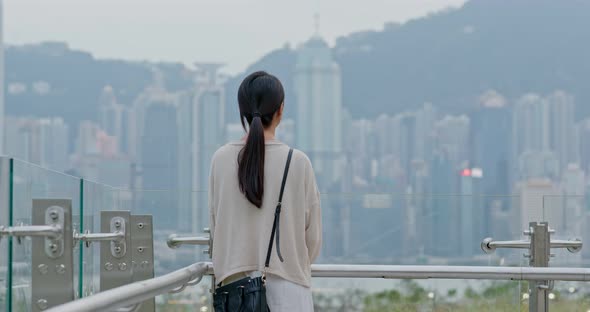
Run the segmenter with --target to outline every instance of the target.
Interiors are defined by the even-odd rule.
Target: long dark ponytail
[[[238,163],[238,179],[240,189],[249,201],[257,207],[261,208],[264,189],[264,174],[265,146],[264,129],[270,125],[273,119],[275,113],[280,107],[284,100],[284,90],[280,81],[274,76],[262,71],[258,71],[251,74],[244,79],[241,84],[238,91],[238,99],[240,114],[240,118],[242,125],[248,132],[247,140],[245,145],[239,154]],[[246,122],[249,126],[247,130],[246,126]]]

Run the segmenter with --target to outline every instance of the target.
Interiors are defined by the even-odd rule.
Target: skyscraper
[[[5,120],[7,127],[7,138],[5,151],[10,155],[16,158],[58,171],[63,172],[69,168],[68,153],[68,127],[61,118],[47,118],[41,119],[21,118],[10,117]]]
[[[339,178],[339,165],[342,155],[342,114],[341,91],[341,75],[339,67],[332,58],[331,51],[327,43],[316,34],[301,46],[298,50],[294,76],[294,85],[297,107],[296,129],[297,133],[296,141],[298,147],[308,154],[312,161],[318,178],[320,188],[326,189]]]
[[[372,150],[372,140],[374,129],[372,121],[363,119],[353,121],[348,130],[347,136],[352,142],[356,142],[353,147],[354,151],[349,155],[352,162],[353,178],[360,179],[365,182],[369,182],[373,178],[371,170],[371,164],[372,160],[375,155]]]
[[[574,125],[575,104],[572,96],[562,91],[556,91],[547,97],[550,111],[550,144],[551,148],[556,154],[559,161],[560,171],[566,169],[568,164],[579,161],[579,150],[575,144],[574,135]]]
[[[459,234],[461,250],[461,255],[465,257],[469,257],[480,253],[478,242],[483,238],[485,233],[484,228],[484,208],[481,193],[481,184],[482,176],[474,170],[470,169],[463,169],[460,174],[460,220],[459,224],[460,228]]]
[[[522,178],[531,173],[523,172],[522,164],[528,164],[530,157],[536,158],[535,154],[542,153],[546,155],[552,154],[557,164],[557,175],[567,168],[568,163],[579,162],[580,147],[576,142],[574,118],[575,108],[573,97],[562,91],[557,91],[544,98],[534,94],[528,94],[520,98],[516,103],[513,116],[513,160]]]
[[[426,161],[432,158],[434,135],[433,131],[437,115],[436,110],[431,103],[425,103],[422,108],[416,112],[416,132],[415,159]]]
[[[128,189],[131,185],[131,166],[130,159],[126,156],[119,154],[118,147],[118,141],[114,136],[110,136],[97,124],[91,121],[82,121],[79,126],[76,144],[76,150],[73,159],[73,166],[79,175],[86,179],[100,182],[109,185]]]
[[[434,127],[436,134],[436,143],[437,149],[446,151],[450,161],[457,167],[462,165],[468,160],[469,148],[470,118],[464,115],[456,116],[447,115],[436,123]]]
[[[41,166],[43,166],[60,172],[64,172],[70,168],[69,158],[69,144],[68,140],[69,136],[69,132],[68,127],[62,118],[47,118],[39,120],[40,146],[41,144],[40,152]]]
[[[579,147],[578,148],[580,152],[580,162],[582,170],[590,170],[590,119],[584,119],[578,126],[578,133],[577,135]]]
[[[143,213],[154,213],[154,220],[158,220],[161,228],[179,228],[180,213],[178,204],[183,201],[177,192],[180,186],[180,173],[190,171],[190,166],[183,157],[191,154],[181,149],[190,145],[179,126],[183,124],[181,117],[188,115],[179,113],[180,109],[189,101],[187,94],[181,93],[170,93],[157,84],[145,90],[136,100],[134,106],[137,119],[137,142],[138,148],[137,161],[142,183],[141,188],[148,190],[171,190],[166,192],[159,192],[154,199],[155,193],[143,192],[139,195],[143,197],[139,202]],[[183,185],[183,187],[191,189],[190,185]],[[188,219],[185,215],[182,220]]]
[[[457,197],[448,194],[458,194],[458,176],[452,161],[450,159],[446,150],[435,151],[431,164],[431,177],[430,194],[425,213],[422,219],[424,226],[423,230],[429,234],[426,243],[426,252],[431,255],[445,257],[450,257],[460,252],[459,231],[459,213]]]
[[[99,120],[101,128],[109,135],[115,137],[117,141],[119,152],[128,153],[130,145],[129,143],[130,139],[130,116],[128,108],[118,103],[112,87],[110,86],[105,86],[99,100]]]
[[[558,198],[560,194],[559,188],[549,179],[531,179],[531,180],[517,184],[515,194],[519,194],[516,198],[518,202],[514,208],[516,209],[513,221],[512,233],[516,233],[520,232],[524,229],[528,229],[529,222],[536,222],[547,221],[551,224],[563,224],[563,206],[551,205],[552,198]]]
[[[195,92],[192,101],[192,158],[192,184],[193,190],[198,191],[193,193],[195,202],[193,209],[192,232],[200,232],[209,222],[207,207],[207,195],[204,191],[208,189],[208,180],[212,156],[218,148],[224,144],[225,136],[225,100],[224,98],[225,92],[223,84],[218,79],[218,69],[223,65],[212,63],[196,63],[197,70],[195,80]]]
[[[562,186],[563,196],[557,203],[561,205],[565,205],[565,210],[563,224],[555,225],[556,228],[560,229],[561,234],[566,234],[572,237],[579,237],[583,234],[582,229],[585,224],[585,209],[584,205],[586,186],[586,176],[584,171],[576,164],[569,164],[567,168],[562,175]]]
[[[482,181],[484,193],[492,195],[506,194],[510,193],[509,167],[511,146],[510,142],[512,130],[511,113],[504,98],[497,93],[492,96],[488,94],[482,101],[477,110],[471,114],[471,135],[470,139],[471,153],[470,159],[474,167],[481,168],[485,179]]]
[[[471,165],[482,170],[483,177],[481,181],[482,193],[490,195],[511,194],[511,187],[510,172],[512,127],[511,112],[504,97],[495,91],[488,91],[481,96],[479,105],[475,111],[471,113],[470,149],[470,157]],[[488,235],[494,231],[492,210],[496,208],[495,215],[501,218],[509,206],[508,198],[489,196],[484,198],[484,231]]]
[[[412,163],[415,158],[416,152],[416,115],[413,113],[405,113],[400,115],[399,124],[399,137],[398,145],[396,148],[400,156],[400,162],[404,170],[406,181],[412,184],[410,180],[412,173]]]
[[[3,24],[4,20],[3,13],[3,0],[0,0],[0,155],[4,154],[4,130],[5,126],[4,115],[4,103],[5,99],[4,90],[4,55],[3,32]]]
[[[527,94],[516,101],[514,109],[513,118],[513,159],[518,159],[521,154],[528,151],[538,152],[550,150],[550,137],[549,106],[546,100],[537,94]]]

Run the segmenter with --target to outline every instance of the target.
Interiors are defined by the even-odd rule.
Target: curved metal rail
[[[126,310],[135,308],[143,301],[171,291],[180,287],[186,287],[187,284],[192,283],[200,278],[209,271],[210,263],[197,263],[192,265],[162,276],[151,279],[130,284],[98,293],[94,295],[77,300],[46,310],[48,312],[80,312],[103,311],[113,311],[121,308]]]
[[[485,280],[569,281],[590,282],[590,269],[582,268],[550,268],[516,267],[464,266],[424,266],[402,265],[341,265],[319,264],[312,266],[312,276],[317,277],[340,278],[375,278],[398,279],[462,279]],[[197,284],[204,275],[213,273],[212,263],[201,262],[162,276],[109,290],[47,310],[51,312],[59,312],[112,311],[118,309],[134,309],[144,300],[169,292],[178,292],[183,291],[185,287]]]

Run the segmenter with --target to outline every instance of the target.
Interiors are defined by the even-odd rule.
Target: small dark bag
[[[282,263],[283,259],[280,251],[279,238],[279,225],[282,199],[293,151],[290,148],[283,176],[278,203],[276,207],[274,220],[265,263],[265,267],[261,277],[252,278],[248,277],[239,280],[223,286],[216,288],[213,297],[215,312],[270,312],[266,299],[266,272],[269,266],[273,243],[276,234],[276,244],[278,257]]]

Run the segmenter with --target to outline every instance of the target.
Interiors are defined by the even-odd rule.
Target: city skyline
[[[224,216],[244,224],[256,217],[274,217],[276,246],[293,247],[293,235],[298,237],[295,248],[311,259],[313,310],[320,312],[353,311],[526,310],[585,311],[590,301],[590,284],[581,282],[590,265],[590,119],[590,41],[584,40],[590,28],[590,1],[520,0],[368,0],[364,1],[312,0],[279,2],[270,0],[0,0],[0,250],[0,311],[43,310],[70,301],[81,309],[113,309],[123,305],[139,309],[215,311],[221,302],[211,296],[221,279],[212,276],[212,242],[220,237]],[[258,210],[243,197],[236,172],[251,139],[239,153],[250,127],[241,114],[244,89],[250,105],[267,101],[269,83],[260,81],[256,93],[243,86],[244,77],[259,70],[280,79],[282,104],[253,150],[265,178],[257,182],[264,205]],[[277,212],[265,208],[282,180],[274,178],[273,154],[278,149],[296,148],[285,187],[285,200],[279,200],[282,233],[279,240]],[[236,195],[239,214],[213,214],[210,198],[218,195],[222,209],[227,196]],[[264,235],[265,226],[230,227],[231,236]],[[303,280],[285,272],[284,279],[306,287],[309,275]],[[289,267],[292,256],[270,263]],[[319,256],[309,253],[305,245],[320,247]],[[261,248],[250,259],[264,260]],[[111,286],[133,283],[106,293]],[[290,215],[298,219],[297,226],[288,223]],[[221,181],[215,174],[221,166],[224,172]],[[248,243],[227,249],[242,251]],[[224,150],[238,153],[225,158]],[[271,116],[261,116],[265,126]]]
[[[279,51],[289,62],[278,62],[284,71],[281,76],[287,95],[285,119],[276,136],[306,153],[311,159],[321,192],[329,197],[324,210],[327,246],[324,251],[326,259],[368,255],[403,261],[417,257],[454,257],[446,261],[478,261],[477,240],[485,235],[501,236],[520,231],[529,219],[549,218],[556,226],[566,227],[576,221],[563,217],[566,209],[577,216],[586,215],[590,147],[584,141],[590,134],[590,119],[575,118],[576,108],[584,105],[577,93],[554,84],[541,91],[525,88],[515,94],[506,94],[506,88],[464,88],[470,93],[465,108],[452,110],[436,99],[415,103],[408,109],[384,110],[370,117],[352,112],[355,108],[374,104],[371,91],[351,104],[346,83],[357,76],[346,61],[372,51],[373,46],[352,43],[359,37],[350,37],[337,48],[332,48],[319,32],[300,45]],[[130,75],[121,81],[110,71],[96,79],[101,92],[91,97],[92,103],[82,107],[75,96],[70,106],[78,115],[54,109],[35,111],[38,116],[11,112],[6,119],[9,135],[6,146],[8,154],[39,165],[124,189],[146,190],[132,197],[134,208],[152,214],[165,226],[194,232],[206,226],[206,191],[210,159],[215,150],[230,140],[239,139],[243,132],[238,123],[232,80],[218,70],[222,64],[197,62],[193,66],[147,63],[126,65]],[[87,90],[95,85],[77,85],[78,79],[64,82],[46,74],[40,62],[40,76],[22,70],[34,78],[29,82],[12,69],[8,83],[10,100],[25,106],[32,99],[44,103],[65,90]],[[35,46],[11,47],[7,51],[18,60],[20,54],[52,64],[58,60],[92,61],[83,66],[116,69],[126,63],[96,63],[91,54],[70,51],[66,44],[52,43]],[[546,212],[545,195],[575,197]],[[392,250],[380,250],[361,237],[395,246]],[[396,34],[396,29],[364,35],[368,37]],[[149,190],[166,191],[168,195],[152,198]],[[577,221],[570,230],[580,232],[586,221]],[[472,34],[459,27],[461,39]],[[389,83],[398,90],[402,81],[394,80]],[[141,81],[130,91],[128,81]],[[380,81],[369,75],[369,86]],[[378,53],[391,61],[386,49]],[[444,244],[445,233],[454,243]],[[397,104],[390,99],[380,107]],[[62,65],[55,69],[62,71],[71,67]]]

